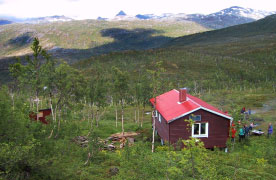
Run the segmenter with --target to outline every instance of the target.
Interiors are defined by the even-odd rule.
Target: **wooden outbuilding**
[[[39,113],[37,114],[33,112],[32,111],[29,115],[30,119],[35,120],[37,120],[37,115],[39,120],[39,121],[43,123],[43,124],[47,124],[50,123],[46,120],[46,116],[52,115],[51,114],[51,109],[43,109],[39,110]]]
[[[156,112],[153,113],[153,120],[155,120],[155,126],[157,133],[160,137],[162,142],[169,142],[170,144],[174,144],[181,140],[189,139],[191,137],[198,138],[203,141],[206,148],[210,148],[219,147],[223,148],[226,147],[226,143],[229,136],[230,125],[232,121],[232,117],[200,99],[188,94],[186,88],[179,89],[179,91],[175,89],[160,95],[154,98],[149,99],[153,106],[156,106]],[[193,121],[192,128],[186,120],[188,120],[192,119]]]

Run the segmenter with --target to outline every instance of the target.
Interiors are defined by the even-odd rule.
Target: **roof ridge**
[[[203,106],[199,104],[187,96],[186,99],[187,97],[187,101],[190,100],[195,104],[201,107],[203,107]],[[179,91],[175,89],[174,90],[179,93]],[[191,96],[193,95],[191,95],[187,93],[187,95]]]
[[[192,102],[201,107],[203,107],[203,106],[199,104],[190,98],[188,97],[186,98],[192,101]],[[193,95],[188,94],[191,96]]]
[[[169,123],[176,119],[198,110],[201,109],[209,112],[223,117],[231,120],[233,118],[227,114],[215,107],[209,104],[203,100],[187,93],[186,96],[186,101],[180,103],[178,97],[180,93],[177,89],[173,89],[169,91],[160,95],[159,96],[161,101],[159,105],[158,107],[157,105],[157,109],[159,112],[166,120]],[[154,106],[154,98],[149,99]]]

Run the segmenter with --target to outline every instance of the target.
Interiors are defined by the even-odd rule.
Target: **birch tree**
[[[120,102],[121,106],[121,112],[122,130],[122,134],[124,134],[124,112],[125,102],[127,98],[129,89],[128,82],[129,84],[129,76],[127,72],[126,71],[122,71],[116,67],[112,67],[112,70],[114,74],[113,78],[114,86],[114,90],[116,93]]]
[[[154,70],[148,70],[149,75],[150,73],[151,78],[151,82],[150,86],[152,90],[152,94],[154,98],[153,112],[152,114],[156,113],[156,106],[158,102],[158,100],[157,96],[160,91],[160,87],[162,86],[161,77],[161,73],[165,71],[165,70],[162,66],[162,61],[161,61],[154,63]],[[152,124],[152,130],[153,128],[152,135],[152,152],[154,152],[155,136],[155,117],[153,116],[154,118]]]
[[[33,52],[31,56],[26,56],[25,61],[26,59],[26,64],[24,65],[20,62],[14,64],[10,66],[10,72],[12,73],[13,77],[15,77],[21,85],[22,86],[28,89],[28,92],[30,92],[30,102],[33,98],[31,97],[34,97],[36,102],[36,112],[38,112],[39,104],[39,97],[42,90],[43,90],[44,84],[43,80],[42,80],[45,75],[43,70],[47,64],[51,61],[50,56],[46,51],[46,50],[42,48],[38,39],[39,38],[34,38],[31,48]],[[37,115],[37,119],[38,121],[38,117]],[[30,104],[32,104],[31,101]]]
[[[141,128],[143,125],[145,110],[146,105],[149,104],[149,99],[153,97],[152,91],[151,87],[150,74],[146,73],[142,76],[141,81],[141,88],[140,92],[141,94],[140,98],[141,98],[140,100],[143,107],[142,112],[141,122],[140,124]]]
[[[81,75],[79,71],[73,68],[66,63],[61,63],[55,70],[52,81],[48,81],[47,87],[48,87],[46,90],[49,96],[50,100],[50,105],[52,113],[53,123],[53,128],[49,136],[50,139],[57,127],[57,131],[56,135],[57,137],[60,127],[61,119],[59,118],[57,122],[57,113],[61,111],[64,106],[64,105],[68,104],[72,101],[78,101],[79,98],[80,100],[83,93],[84,95],[83,88],[85,85],[84,79],[82,75]]]

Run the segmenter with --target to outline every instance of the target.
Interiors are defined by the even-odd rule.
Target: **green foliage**
[[[29,87],[29,91],[34,93],[31,95],[38,97],[40,92],[42,91],[43,85],[43,80],[42,80],[45,75],[44,73],[43,75],[43,69],[45,65],[45,61],[48,62],[50,57],[49,56],[39,43],[39,42],[38,38],[34,38],[31,48],[33,53],[32,57],[28,56],[26,57],[27,65],[23,65],[18,63],[15,64],[10,66],[10,70],[13,76],[17,79],[21,86],[28,87]]]
[[[182,142],[184,147],[180,152],[174,151],[169,152],[168,155],[168,162],[169,166],[168,171],[169,176],[173,179],[218,179],[218,175],[215,167],[211,160],[208,156],[207,150],[205,149],[204,144],[200,140],[195,138],[192,138],[188,140],[182,140]]]
[[[110,89],[109,86],[110,86],[105,72],[97,62],[95,65],[95,69],[91,74],[91,78],[90,78],[88,83],[88,87],[87,92],[88,90],[88,96],[90,100],[90,102],[95,103],[98,108],[102,108],[106,106],[107,104],[107,98],[108,90]]]
[[[114,90],[119,98],[121,102],[125,99],[125,100],[129,97],[126,97],[130,94],[128,94],[129,86],[128,88],[129,77],[128,73],[126,71],[122,71],[118,68],[116,67],[112,67],[112,70],[114,74],[113,85],[114,83]]]
[[[138,179],[142,180],[145,179],[164,179],[166,172],[165,157],[163,156],[159,156],[163,154],[152,154],[147,147],[150,144],[139,143],[133,147],[129,147],[125,148],[122,154],[120,161],[120,165],[119,174],[113,178],[116,179]]]
[[[184,87],[190,88],[190,93],[195,95],[221,109],[228,110],[236,121],[243,118],[239,112],[242,106],[255,108],[260,111],[250,117],[260,117],[264,119],[264,123],[258,128],[266,128],[266,123],[270,121],[275,124],[275,51],[272,47],[274,43],[273,39],[263,42],[256,36],[249,42],[241,37],[243,33],[232,27],[240,38],[237,43],[227,42],[218,43],[216,39],[228,34],[227,30],[222,30],[215,36],[211,31],[207,39],[213,39],[216,44],[209,46],[201,44],[172,48],[157,49],[144,51],[135,51],[117,52],[93,57],[75,65],[79,70],[63,62],[58,64],[49,57],[45,52],[36,38],[32,46],[33,56],[29,57],[26,65],[22,65],[20,61],[10,67],[15,83],[11,90],[4,86],[0,91],[0,179],[270,179],[276,179],[276,138],[275,134],[270,138],[262,137],[251,137],[248,143],[236,143],[234,148],[227,154],[217,148],[213,151],[205,149],[202,142],[194,138],[182,141],[184,148],[178,151],[172,146],[160,146],[159,142],[154,142],[157,147],[155,152],[151,153],[150,144],[152,127],[151,114],[145,114],[144,126],[140,127],[133,120],[134,103],[139,108],[141,104],[146,112],[150,112],[151,107],[147,105],[148,99],[173,88]],[[135,137],[134,145],[112,151],[102,150],[104,140],[112,134],[120,131],[115,125],[114,104],[118,106],[119,100],[124,110],[118,113],[124,117],[125,130],[140,132],[139,136]],[[27,98],[36,91],[45,104],[40,104],[42,108],[48,108],[50,103],[53,107],[54,121],[50,120],[53,115],[47,117],[51,124],[45,125],[29,119],[28,115],[32,105]],[[67,42],[76,42],[73,47],[79,47],[82,41],[85,48],[90,48],[87,42],[83,40],[82,32],[86,31],[85,26],[83,31],[76,31],[80,39],[65,38],[62,34],[58,37],[51,35],[57,44],[64,37],[64,46],[71,47]],[[121,26],[115,22],[102,22],[96,25],[89,21],[82,21],[97,29],[91,37],[98,37],[97,31],[112,23]],[[103,111],[100,126],[95,127],[95,104]],[[80,147],[73,139],[78,136],[88,135],[87,146]],[[73,29],[68,30],[69,24],[78,22],[68,22],[67,26],[55,24],[70,34]],[[100,45],[112,42],[109,37],[101,37]],[[54,138],[48,138],[52,131],[58,129]],[[268,104],[271,109],[261,108],[264,103]],[[20,90],[16,91],[15,84],[20,84]],[[194,37],[205,37],[205,33]],[[111,173],[112,168],[120,170]],[[124,26],[128,26],[130,22],[124,22]],[[166,36],[171,33],[165,29]],[[95,42],[91,46],[96,47]]]

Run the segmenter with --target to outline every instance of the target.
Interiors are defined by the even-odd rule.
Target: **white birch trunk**
[[[100,111],[98,107],[96,114],[96,124],[97,128],[99,125],[99,121]]]
[[[12,98],[12,108],[14,111],[14,94],[12,92],[11,96]]]
[[[137,123],[136,110],[136,106],[135,108],[135,112],[134,110],[135,117],[134,121],[136,122],[134,123]]]
[[[122,102],[121,106],[122,104],[121,109],[122,107],[121,111],[122,115],[121,113],[122,120],[121,118],[122,122],[122,135],[124,135],[124,114],[123,101]]]
[[[57,138],[59,133],[61,121],[61,110],[59,110],[58,115],[59,116],[58,123],[57,133],[55,137],[56,138]]]
[[[154,148],[155,138],[155,115],[153,118],[153,126],[152,139],[152,154],[154,152]]]
[[[39,111],[39,100],[37,96],[36,97],[36,114],[37,118],[36,118],[38,122],[39,119],[39,115],[38,117]]]
[[[118,125],[118,113],[117,104],[115,108],[116,118],[116,129]]]
[[[50,103],[51,113],[54,125],[53,129],[51,131],[50,135],[47,137],[50,139],[52,137],[54,130],[56,127],[56,111],[57,107],[54,108],[56,109],[53,108],[52,99],[50,96]]]
[[[138,118],[137,116],[137,122],[139,126],[140,118],[140,110],[138,105],[138,115],[137,113]]]
[[[142,113],[141,126],[142,128],[143,126],[144,114],[145,107],[143,107]]]

